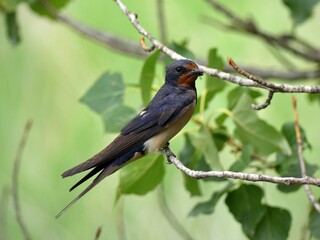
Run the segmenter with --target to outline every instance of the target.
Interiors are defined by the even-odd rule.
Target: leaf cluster
[[[232,171],[259,172],[271,171],[280,176],[300,176],[296,137],[293,122],[284,123],[280,131],[260,117],[250,106],[260,94],[256,91],[240,88],[230,88],[220,80],[207,76],[204,80],[203,87],[199,90],[198,106],[192,121],[194,126],[191,130],[187,129],[183,135],[184,144],[179,154],[179,159],[190,169],[206,171],[227,169]],[[205,186],[207,193],[211,183],[217,183],[223,187],[212,190],[211,197],[205,201],[199,201],[190,211],[189,216],[194,217],[203,214],[212,214],[218,202],[224,198],[230,212],[241,225],[244,233],[251,239],[287,239],[291,224],[291,215],[289,211],[283,208],[271,206],[263,202],[264,192],[261,187],[254,185],[248,185],[238,181],[213,178],[199,180],[183,175],[185,189],[189,192],[191,197],[202,198]],[[120,73],[104,73],[80,100],[87,105],[101,116],[105,124],[106,132],[117,132],[131,116],[139,111],[124,105],[123,97],[126,87]],[[121,171],[117,195],[117,199],[126,194],[144,195],[153,190],[162,182],[165,174],[162,155],[150,155],[139,161],[132,163]],[[146,60],[142,68],[140,78],[140,85],[142,104],[147,105],[155,91],[153,83],[156,74],[159,52],[154,52]],[[219,56],[216,48],[209,50],[208,59],[210,67],[221,69],[224,63]],[[210,106],[215,99],[227,93],[227,105],[218,111],[214,110]],[[277,190],[286,193],[297,191],[301,186],[291,187],[278,185]],[[181,45],[173,42],[172,47],[176,51],[191,54],[186,48],[186,42]],[[317,165],[307,164],[308,175],[312,175],[316,171]],[[311,148],[303,129],[301,128],[306,150]],[[228,167],[221,158],[227,154],[232,158],[231,162]],[[314,212],[310,224],[317,220]]]
[[[275,128],[272,124],[263,119],[249,106],[260,96],[259,92],[239,87],[234,88],[228,87],[226,83],[217,78],[206,76],[199,92],[198,103],[192,123],[192,129],[188,128],[183,135],[184,144],[178,155],[180,160],[189,168],[204,171],[228,169],[234,171],[255,172],[259,173],[269,171],[280,176],[300,176],[300,170],[297,152],[297,144],[293,122],[284,123],[280,129]],[[197,202],[189,213],[190,217],[212,214],[218,202],[223,201],[236,221],[240,224],[245,235],[251,239],[287,239],[290,230],[292,219],[291,213],[284,208],[269,206],[264,199],[264,191],[259,185],[245,184],[237,180],[205,179],[197,180],[183,174],[183,184],[186,190]],[[139,111],[125,104],[124,97],[127,87],[121,73],[106,72],[102,74],[80,100],[96,113],[101,116],[107,133],[115,133]],[[154,190],[163,180],[165,175],[164,158],[157,153],[146,157],[127,166],[121,171],[116,200],[128,194],[144,195]],[[19,43],[21,39],[19,28],[17,6],[23,3],[28,5],[35,13],[52,18],[39,1],[35,0],[0,0],[0,12],[5,15],[7,35],[10,42],[15,45]],[[144,106],[149,102],[155,92],[154,80],[157,74],[157,66],[164,67],[159,62],[160,52],[156,51],[146,59],[142,68],[138,88],[141,92],[141,102]],[[290,12],[294,29],[311,17],[313,8],[320,0],[282,0]],[[310,213],[308,228],[314,238],[320,239],[319,225],[320,221],[320,215],[313,209]],[[217,49],[213,48],[208,53],[208,66],[218,69],[223,69],[223,61],[219,55]],[[194,59],[195,55],[188,49],[186,41],[182,43],[171,42],[168,47],[188,58]],[[223,94],[227,96],[227,104],[217,111],[211,107],[215,100]],[[280,192],[288,194],[298,190],[301,186],[286,186],[280,185],[276,187]],[[49,3],[57,9],[62,9],[70,0],[50,0]],[[311,149],[305,131],[301,128],[305,149]],[[307,174],[312,175],[317,170],[317,166],[307,163]],[[204,191],[211,194],[208,200],[204,200]],[[168,64],[171,60],[165,56],[164,63]],[[225,156],[230,158],[226,165]],[[221,186],[218,189],[211,186]]]

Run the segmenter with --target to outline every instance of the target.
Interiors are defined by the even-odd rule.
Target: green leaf
[[[276,170],[280,176],[301,177],[301,170],[299,160],[297,143],[295,129],[295,122],[287,122],[282,127],[282,132],[286,139],[289,144],[291,151],[289,154],[282,153],[278,153],[276,156],[277,165]],[[285,192],[292,192],[297,190],[302,186],[296,185],[298,186],[289,186],[280,184],[276,186],[280,191]],[[307,173],[311,177],[318,168],[317,165],[310,164],[305,161]],[[304,144],[304,148],[311,148],[306,136],[304,129],[300,127],[301,136]]]
[[[308,94],[307,97],[309,101],[313,103],[314,102],[318,102],[316,103],[320,104],[320,95],[318,94]]]
[[[163,156],[160,154],[149,154],[143,158],[128,165],[121,170],[120,175],[120,181],[117,190],[117,195],[116,200],[118,200],[121,195],[125,194],[129,194],[144,195],[151,191],[155,189],[155,188],[162,180],[164,176]]]
[[[191,141],[192,135],[188,134],[185,134],[184,137],[185,137],[185,141],[184,146],[180,153],[179,157],[185,166],[189,168],[194,170],[198,170],[199,159],[202,157],[202,153],[193,146]],[[201,195],[201,191],[198,180],[189,176],[185,174],[183,174],[185,188],[189,192],[191,196],[199,196]]]
[[[8,38],[13,45],[17,45],[20,41],[19,27],[17,21],[16,16],[16,12],[14,11],[15,12],[10,12],[6,14],[6,20],[7,34]]]
[[[288,144],[284,137],[275,128],[264,121],[258,118],[257,114],[250,106],[253,100],[246,92],[244,92],[237,96],[237,101],[232,104],[231,112],[230,116],[236,125],[235,132],[236,137],[241,141],[243,145],[252,144],[256,153],[263,155],[269,155],[277,151],[288,152],[289,148]]]
[[[291,224],[291,217],[290,212],[284,209],[266,206],[264,214],[261,220],[258,224],[255,230],[255,233],[252,239],[255,240],[280,240],[287,239],[288,237],[289,232]]]
[[[203,92],[199,98],[198,100],[199,104],[197,104],[197,109],[196,107],[195,113],[196,113],[200,112],[200,107],[204,108],[201,110],[206,110],[210,102],[216,94],[224,89],[226,85],[226,82],[216,77],[211,77],[213,76],[206,75],[205,83],[205,87]],[[214,68],[222,70],[224,65],[224,63],[222,59],[218,54],[218,52],[217,48],[213,48],[209,50],[208,59],[208,67]],[[201,102],[204,101],[203,103]]]
[[[237,221],[241,223],[243,231],[248,237],[252,237],[254,235],[256,226],[262,218],[266,211],[266,207],[261,204],[261,200],[263,196],[263,192],[261,188],[257,186],[253,185],[249,185],[243,184],[237,189],[231,192],[229,192],[225,202],[228,207],[230,211]]]
[[[213,169],[216,170],[221,170],[222,166],[219,159],[218,150],[214,141],[213,136],[210,130],[206,126],[202,126],[199,132],[195,137],[195,135],[187,134],[187,138],[185,147],[182,151],[180,158],[185,165],[189,168],[196,170],[208,171]],[[203,181],[226,181],[226,179],[216,178],[207,178]]]
[[[190,194],[190,196],[201,196],[202,194],[201,189],[199,184],[199,180],[196,179],[189,176],[183,173],[184,183],[186,189]]]
[[[213,139],[218,151],[220,152],[224,147],[226,143],[229,139],[230,137],[228,133],[226,128],[223,126],[219,127],[221,128],[217,128],[213,129],[212,134]]]
[[[285,156],[281,159],[282,163],[277,166],[276,165],[276,170],[280,176],[287,177],[301,177],[301,169],[298,156],[299,155],[295,154],[290,156]],[[296,185],[290,186],[282,184],[277,184],[277,188],[279,191],[287,193],[296,191],[302,187],[301,185]],[[315,164],[310,164],[307,162],[305,162],[307,175],[312,176],[318,168],[319,167]],[[279,160],[279,157],[276,159]]]
[[[291,149],[292,150],[296,150],[297,146],[296,134],[295,129],[295,123],[293,122],[287,122],[282,126],[282,130],[281,130],[283,134],[287,140]],[[311,149],[311,145],[308,140],[306,136],[306,134],[304,130],[301,126],[299,126],[303,143],[304,143],[304,147]]]
[[[105,124],[105,130],[108,132],[118,132],[124,124],[134,116],[135,112],[136,111],[131,108],[123,105],[123,98],[125,91],[125,85],[121,75],[118,73],[110,74],[112,73],[106,73],[102,75],[80,100],[80,101],[88,106],[93,110],[102,116]]]
[[[122,105],[117,105],[112,109],[107,109],[109,110],[103,112],[102,114],[103,122],[104,120],[105,130],[107,132],[119,132],[120,129],[124,127],[124,125],[128,123],[136,114],[136,111],[130,107]]]
[[[220,127],[223,127],[223,125],[225,121],[228,117],[229,116],[225,113],[223,113],[219,114],[215,119],[215,123]]]
[[[240,172],[247,168],[251,161],[251,156],[253,152],[253,148],[252,145],[245,145],[241,154],[240,158],[234,162],[234,164],[230,167],[230,171],[233,171]]]
[[[243,88],[235,87],[234,89],[230,91],[227,97],[228,97],[228,108],[230,109],[234,108],[243,94],[247,94],[250,98],[255,99],[263,95],[259,92],[248,88]]]
[[[208,92],[212,92],[213,93],[221,91],[225,88],[226,84],[226,82],[216,77],[214,77],[207,75],[206,80],[206,88]],[[218,54],[218,52],[217,48],[213,48],[209,50],[208,59],[208,67],[210,67],[222,70],[224,66],[224,63],[222,59]]]
[[[320,223],[320,215],[315,208],[312,208],[312,211],[310,213],[309,223],[308,227],[312,237],[314,237],[309,239],[311,239],[315,238],[316,239],[320,239],[320,227],[319,229]],[[319,200],[318,201],[319,203]]]
[[[210,171],[211,169],[207,162],[205,158],[205,154],[207,146],[201,143],[205,142],[204,136],[194,135],[187,133],[185,136],[185,144],[181,152],[179,157],[185,166],[191,169],[196,170],[206,171]],[[191,196],[198,195],[200,190],[199,184],[199,180],[191,178],[184,174],[185,185],[186,189],[190,192]],[[225,179],[217,178],[204,178],[203,181],[225,181]]]
[[[214,192],[209,200],[204,202],[201,202],[195,205],[189,214],[189,216],[197,216],[201,214],[205,214],[208,215],[213,213],[216,205],[222,196],[226,193],[232,188],[234,184],[233,185],[230,181],[222,190]]]
[[[144,64],[141,72],[140,79],[141,92],[143,103],[145,106],[150,102],[151,98],[151,93],[153,80],[155,76],[155,69],[157,60],[160,54],[160,50],[157,50],[147,58]]]
[[[202,147],[203,149],[203,153],[207,164],[214,170],[222,170],[223,168],[220,162],[218,149],[215,143],[211,132],[207,127],[203,125],[200,130],[200,135],[198,140],[197,145],[198,148]]]
[[[194,169],[196,168],[198,164],[198,160],[202,157],[203,154],[201,150],[194,147],[193,142],[197,142],[198,141],[197,137],[188,133],[187,132],[184,136],[185,140],[185,143],[183,148],[180,153],[179,157],[185,166],[187,166]]]
[[[208,201],[199,203],[195,206],[194,207],[189,214],[189,216],[197,216],[201,214],[204,214],[209,215],[213,213],[216,205],[219,200],[224,193],[225,192],[217,191],[212,196]]]
[[[291,16],[296,26],[297,25],[302,23],[306,20],[312,15],[312,11],[314,7],[319,1],[320,0],[283,0],[283,3],[287,6],[291,13]]]
[[[43,6],[39,1],[32,1],[34,2],[30,4],[31,9],[35,12],[41,15],[47,16],[52,18],[53,17]],[[67,5],[70,0],[48,0],[48,2],[53,8],[57,10],[61,9]]]
[[[117,73],[112,74],[108,72],[102,75],[86,93],[80,100],[82,102],[88,105],[92,109],[98,113],[102,113],[109,109],[113,109],[114,105],[123,104],[123,96],[125,92],[125,85],[123,80],[121,74]]]

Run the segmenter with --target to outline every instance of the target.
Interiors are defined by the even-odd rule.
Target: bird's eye
[[[177,67],[174,69],[178,72],[181,72],[182,70],[182,68],[181,67]]]

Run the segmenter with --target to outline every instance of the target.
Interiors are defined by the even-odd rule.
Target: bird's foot
[[[167,160],[166,164],[167,163],[168,164],[172,164],[172,162],[170,160],[170,155],[176,157],[171,151],[169,148],[170,143],[168,142],[160,149],[160,153],[161,152],[166,156]]]

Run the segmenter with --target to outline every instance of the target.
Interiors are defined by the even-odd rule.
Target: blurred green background
[[[118,229],[125,226],[127,239],[175,239],[181,238],[167,221],[160,209],[158,202],[158,195],[155,191],[144,196],[126,196],[119,206],[114,206],[114,202],[119,173],[112,175],[69,210],[62,218],[57,220],[53,217],[77,195],[77,191],[69,193],[68,189],[79,177],[62,180],[59,176],[63,171],[88,158],[100,150],[117,135],[104,133],[104,127],[101,118],[78,100],[104,71],[121,72],[126,83],[138,83],[143,60],[122,55],[80,36],[64,26],[47,18],[37,15],[29,9],[27,5],[22,4],[18,8],[18,21],[20,25],[22,41],[18,46],[11,46],[5,34],[5,19],[0,14],[0,160],[1,221],[0,235],[10,239],[23,239],[15,217],[11,194],[13,163],[19,141],[26,121],[32,118],[33,126],[23,156],[19,181],[22,213],[33,239],[93,239],[98,226],[102,226],[101,239],[119,239]],[[224,18],[202,1],[189,1],[177,0],[165,2],[169,41],[189,40],[189,48],[199,57],[206,57],[209,48],[216,47],[223,58],[230,56],[240,64],[276,68],[282,68],[270,52],[270,48],[257,39],[241,34],[214,29],[201,21],[202,15],[212,15],[217,18]],[[182,174],[172,165],[165,165],[166,171],[164,184],[165,194],[170,208],[187,231],[196,239],[246,239],[239,225],[230,214],[222,200],[217,206],[214,214],[206,216],[188,217],[189,210],[201,199],[205,200],[218,184],[205,184],[211,191],[199,198],[191,198],[183,186]],[[113,1],[96,0],[92,1],[79,0],[70,2],[63,12],[88,25],[137,41],[141,38]],[[280,1],[232,1],[228,0],[224,3],[242,16],[251,16],[268,31],[279,33],[291,28],[290,14]],[[270,205],[281,206],[290,210],[293,218],[289,239],[299,239],[301,230],[304,226],[308,213],[308,200],[302,188],[296,193],[286,194],[276,191],[274,184],[258,184],[266,189],[266,199]],[[318,163],[320,135],[318,126],[320,121],[319,104],[309,102],[304,94],[294,94],[297,98],[301,124],[305,129],[313,149],[304,154],[309,162]],[[278,129],[285,122],[294,120],[290,94],[277,94],[270,107],[258,113],[261,117]],[[126,1],[127,7],[138,14],[140,23],[158,38],[159,35],[155,1]],[[320,5],[316,6],[313,17],[298,28],[298,34],[305,37],[310,43],[319,44],[320,31],[313,31],[319,29],[320,15]],[[128,87],[125,101],[136,109],[142,106],[139,89]],[[178,152],[182,144],[182,139],[178,136],[171,142],[173,151]],[[158,68],[155,82],[159,87],[164,79],[163,68]],[[214,100],[213,107],[224,108],[226,100],[223,96]],[[293,60],[304,68],[304,62],[297,60]],[[315,84],[313,81],[303,84]]]

